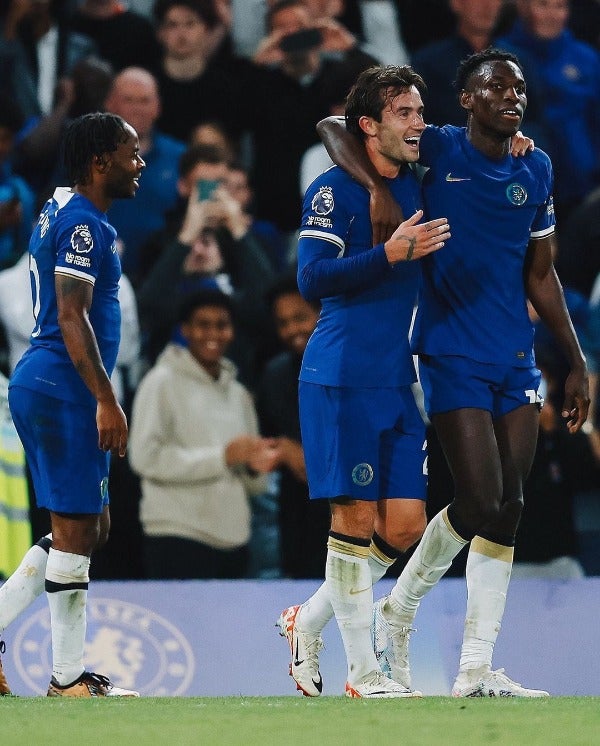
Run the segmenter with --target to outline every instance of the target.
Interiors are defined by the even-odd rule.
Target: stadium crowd
[[[114,379],[132,431],[130,458],[112,460],[110,482],[112,529],[108,544],[93,557],[91,576],[109,579],[164,577],[168,570],[159,556],[180,552],[190,574],[175,566],[170,577],[322,577],[330,513],[323,500],[309,503],[297,405],[297,380],[303,351],[318,318],[318,307],[302,298],[295,282],[296,247],[303,191],[331,162],[315,131],[318,120],[342,112],[346,94],[359,73],[373,64],[411,64],[426,81],[425,122],[463,125],[465,117],[451,83],[459,60],[492,44],[517,54],[527,72],[529,105],[522,130],[553,159],[558,230],[556,266],[591,373],[592,409],[585,431],[569,437],[559,419],[566,364],[549,333],[536,318],[536,358],[544,378],[545,400],[535,461],[527,486],[514,572],[571,577],[600,573],[600,428],[597,391],[600,362],[600,4],[591,0],[129,0],[7,0],[0,11],[0,368],[8,378],[32,331],[26,246],[40,208],[64,178],[58,145],[69,121],[85,112],[106,111],[120,115],[137,130],[145,167],[136,199],[115,202],[108,215],[116,230],[124,275],[120,287],[123,338]],[[428,516],[449,503],[451,478],[433,429],[429,428]],[[184,386],[178,378],[189,364],[186,348],[213,373]],[[34,541],[49,530],[31,495],[28,521]],[[217,291],[226,297],[219,319],[206,314],[206,295]],[[210,325],[220,326],[218,355],[197,337]],[[451,573],[463,573],[460,554]]]

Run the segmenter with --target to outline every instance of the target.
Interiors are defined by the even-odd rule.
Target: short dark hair
[[[361,116],[368,116],[380,122],[383,109],[390,98],[407,91],[414,85],[421,94],[426,90],[426,85],[421,76],[408,65],[396,66],[390,65],[386,66],[374,66],[362,71],[346,98],[345,117],[347,130],[362,139],[364,134],[358,123]]]
[[[297,272],[295,268],[291,268],[278,276],[269,286],[265,294],[265,300],[268,306],[272,311],[275,303],[282,295],[300,294],[297,281]],[[321,304],[317,303],[317,307]]]
[[[523,68],[517,56],[507,51],[491,47],[479,52],[471,55],[461,61],[458,67],[455,80],[453,85],[458,92],[468,89],[471,77],[478,72],[481,66],[488,62],[498,61],[513,62],[520,70],[524,74]]]
[[[83,115],[73,120],[68,126],[63,140],[62,147],[63,162],[70,185],[85,184],[89,181],[91,164],[93,159],[116,151],[119,145],[126,142],[130,134],[127,123],[119,116],[111,113],[96,112]]]
[[[181,6],[185,7],[197,14],[206,26],[210,29],[215,28],[219,22],[219,18],[214,6],[213,0],[156,0],[152,10],[154,19],[157,25],[161,25],[164,21],[165,16],[171,8]]]
[[[227,163],[227,159],[224,155],[222,149],[214,145],[199,144],[188,147],[182,154],[179,159],[178,166],[178,172],[180,177],[185,177],[193,170],[198,163],[206,163],[216,165],[216,164]]]
[[[197,309],[209,306],[221,308],[227,311],[233,320],[234,312],[234,304],[230,296],[215,288],[203,288],[187,295],[183,297],[179,305],[178,312],[178,322],[181,324],[189,322]]]

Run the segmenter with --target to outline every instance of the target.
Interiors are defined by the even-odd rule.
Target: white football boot
[[[316,697],[321,695],[323,686],[322,678],[319,669],[319,663],[318,654],[324,647],[321,636],[304,632],[298,628],[297,618],[301,605],[296,605],[285,609],[279,617],[276,623],[280,635],[286,637],[290,647],[291,658],[289,673],[296,683],[298,690],[302,692],[304,696]]]
[[[459,675],[452,689],[452,697],[510,697],[535,698],[548,697],[550,693],[546,691],[526,688],[508,677],[502,668],[495,671],[490,670],[488,666],[483,669],[476,669],[471,673]]]

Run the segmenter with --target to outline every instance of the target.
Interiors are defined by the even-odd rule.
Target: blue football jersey
[[[307,299],[321,299],[322,308],[316,327],[307,344],[300,373],[300,380],[323,385],[366,388],[404,386],[416,380],[408,334],[420,281],[420,262],[400,262],[390,267],[382,244],[373,247],[368,192],[339,167],[333,167],[319,176],[308,189],[304,199],[302,223],[298,246],[298,281],[300,290]],[[421,207],[420,188],[412,170],[404,169],[398,177],[387,182],[407,217]]]
[[[89,318],[97,340],[102,360],[109,377],[114,369],[120,338],[120,308],[118,298],[118,285],[121,273],[120,261],[116,248],[116,232],[108,222],[106,215],[97,209],[87,198],[61,187],[56,189],[52,198],[45,204],[31,238],[29,247],[34,326],[29,347],[17,365],[11,379],[11,385],[19,385],[61,399],[83,404],[95,405],[95,400],[75,368],[67,352],[59,326],[55,286],[55,274],[62,274],[78,278],[93,285],[93,297]]]
[[[499,161],[490,159],[474,148],[467,139],[465,129],[449,126],[439,128],[429,126],[422,135],[420,145],[420,163],[429,167],[423,181],[423,195],[427,219],[447,217],[452,236],[443,248],[423,260],[423,284],[413,339],[414,352],[436,355],[460,355],[485,363],[513,365],[523,367],[534,365],[533,328],[528,316],[523,275],[524,261],[530,239],[542,238],[553,233],[555,222],[552,198],[553,175],[550,160],[544,152],[537,149],[523,157],[507,156]]]

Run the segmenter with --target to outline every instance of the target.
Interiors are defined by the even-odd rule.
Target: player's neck
[[[113,200],[105,195],[98,187],[99,186],[91,184],[87,185],[76,185],[73,187],[73,191],[89,200],[99,211],[106,213],[111,205]]]
[[[373,165],[381,177],[394,178],[398,175],[403,164],[393,161],[378,151],[372,143],[371,139],[367,139],[365,146],[367,154]]]
[[[486,132],[473,125],[472,119],[470,119],[467,128],[467,138],[474,148],[486,156],[491,159],[500,160],[506,157],[510,152],[511,138],[502,136],[492,132]]]

